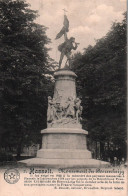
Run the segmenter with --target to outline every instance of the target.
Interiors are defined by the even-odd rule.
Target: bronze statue
[[[77,44],[76,42],[75,44],[75,38],[73,37],[69,38],[71,39],[67,39],[66,37],[65,42],[58,46],[58,49],[61,53],[59,63],[59,70],[61,67],[62,61],[65,55],[67,57],[67,61],[66,64],[68,61],[69,69],[71,64],[71,59],[70,54],[71,56],[71,52],[72,48],[74,50],[76,50],[78,45]],[[75,45],[76,46],[73,45],[74,43]]]
[[[61,66],[64,56],[65,56],[67,57],[66,66],[68,61],[68,63],[69,69],[71,66],[71,50],[76,50],[78,46],[79,43],[77,43],[76,44],[75,39],[76,38],[72,37],[68,39],[67,37],[67,33],[69,30],[69,22],[67,17],[64,12],[64,20],[63,26],[60,32],[57,34],[56,39],[58,39],[64,35],[64,43],[63,43],[58,46],[58,50],[61,52],[60,57],[59,64],[59,68],[60,70]],[[66,10],[63,11],[65,12]]]

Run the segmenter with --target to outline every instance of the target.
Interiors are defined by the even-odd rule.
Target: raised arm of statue
[[[77,49],[79,43],[76,43],[75,41],[75,47],[74,45],[72,49],[75,50]]]

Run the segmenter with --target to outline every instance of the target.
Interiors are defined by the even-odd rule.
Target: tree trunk
[[[17,160],[21,159],[20,158],[22,147],[22,139],[20,139],[17,149]]]

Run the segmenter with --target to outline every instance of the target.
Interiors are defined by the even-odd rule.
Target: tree
[[[89,130],[89,134],[90,138],[101,143],[103,150],[105,143],[113,143],[115,147],[116,145],[121,147],[123,153],[123,149],[126,144],[126,81],[126,13],[125,16],[124,20],[121,23],[117,22],[112,25],[111,29],[106,36],[100,39],[96,42],[95,46],[90,46],[84,50],[83,54],[79,53],[74,56],[73,61],[73,70],[77,73],[78,77],[77,82],[77,87],[79,96],[82,96],[83,103],[83,127]]]
[[[17,148],[17,154],[19,158],[23,146],[26,144],[28,145],[32,142],[39,142],[41,137],[40,136],[40,130],[46,127],[47,95],[51,93],[52,89],[51,90],[52,84],[51,79],[45,75],[50,69],[49,64],[48,48],[46,46],[50,41],[46,34],[47,28],[34,22],[34,21],[38,15],[36,11],[29,9],[29,5],[25,1],[21,0],[1,0],[0,3],[0,57],[0,74],[1,78],[0,83],[0,90],[1,95],[0,99],[2,107],[0,113],[2,125],[1,126],[1,131],[4,130],[2,141],[3,146],[13,147]]]

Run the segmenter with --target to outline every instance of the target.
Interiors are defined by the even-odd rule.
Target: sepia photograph
[[[41,196],[42,189],[45,196],[49,196],[52,190],[54,195],[88,195],[107,196],[112,193],[116,196],[126,196],[127,192],[127,94],[127,60],[126,56],[127,48],[127,13],[126,0],[18,0],[0,0],[0,93],[0,99],[1,103],[0,112],[0,183],[2,187],[1,196],[8,196],[11,194],[20,196],[25,195]],[[10,190],[5,189],[11,186]]]

